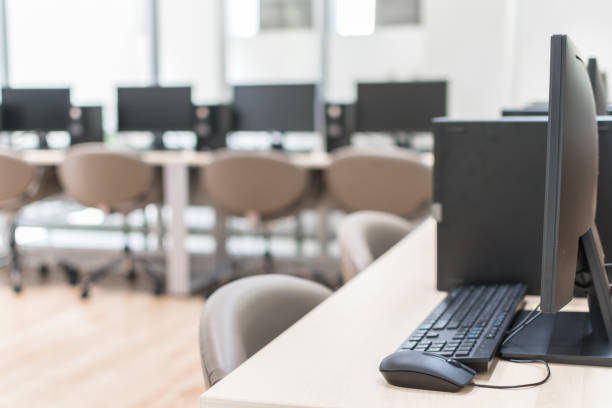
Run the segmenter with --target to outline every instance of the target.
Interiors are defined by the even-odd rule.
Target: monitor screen
[[[378,83],[358,83],[357,116],[357,131],[370,132],[430,131],[432,118],[446,116],[447,81],[419,81],[417,82]]]
[[[311,84],[296,84],[292,85],[268,85],[234,86],[235,130],[250,131],[314,131],[314,119],[315,85]]]
[[[69,118],[68,114],[70,107],[70,89],[29,89],[3,88],[2,93],[2,126],[3,130],[42,131],[67,130]]]
[[[607,101],[608,97],[607,92],[607,85],[604,76],[598,67],[597,60],[590,57],[587,68],[595,100],[597,115],[607,115],[608,111],[607,106]]]
[[[121,87],[117,89],[118,123],[118,131],[155,131],[192,130],[194,111],[191,99],[191,87]]]
[[[550,81],[549,98],[550,110],[548,123],[542,257],[541,306],[543,312],[556,313],[573,298],[580,239],[595,223],[595,213],[598,173],[598,133],[595,104],[586,65],[569,38],[564,35],[554,35],[551,42]]]

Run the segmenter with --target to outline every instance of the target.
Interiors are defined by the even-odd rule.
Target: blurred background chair
[[[200,318],[200,348],[204,378],[207,388],[213,385],[227,375],[324,300],[331,294],[331,290],[317,283],[297,277],[273,274],[248,277],[230,283],[217,290],[206,302]]]
[[[365,210],[371,210],[389,213],[413,220],[425,217],[429,214],[432,200],[432,171],[431,166],[424,164],[418,154],[407,149],[391,148],[376,150],[364,150],[348,147],[337,150],[333,155],[332,162],[326,172],[326,184],[330,195],[336,204],[344,210],[349,212]]]
[[[403,238],[414,228],[416,224],[408,221],[401,217],[391,214],[373,211],[359,211],[346,216],[342,221],[337,232],[337,238],[340,249],[342,277],[345,283],[354,277]]]
[[[77,146],[71,149],[59,168],[59,178],[65,192],[68,196],[82,205],[103,210],[106,214],[117,213],[121,215],[123,220],[124,248],[121,256],[106,265],[96,269],[83,277],[81,296],[88,297],[90,285],[105,275],[116,267],[121,266],[128,279],[133,280],[137,277],[137,269],[140,268],[152,281],[154,294],[160,294],[163,290],[162,274],[154,272],[150,263],[135,256],[129,244],[130,225],[126,216],[134,210],[144,209],[147,205],[161,200],[160,183],[155,180],[156,176],[154,168],[140,160],[137,156],[127,152],[113,151],[96,142]],[[70,264],[64,263],[64,268],[71,268]],[[145,227],[145,239],[148,231]]]
[[[59,192],[59,186],[55,177],[55,172],[49,168],[36,168],[31,165],[12,152],[5,151],[0,153],[0,209],[6,217],[6,229],[5,234],[8,252],[3,263],[9,270],[11,284],[15,292],[20,292],[22,288],[22,275],[21,264],[15,236],[17,225],[17,217],[19,210],[28,204]],[[48,272],[48,266],[43,264],[40,268],[41,275],[45,277]]]
[[[217,212],[217,229],[216,272],[218,279],[207,289],[208,294],[223,282],[238,277],[239,268],[229,263],[225,247],[225,215],[245,217],[251,220],[256,230],[264,236],[265,246],[261,271],[267,273],[272,272],[274,267],[271,252],[271,242],[268,224],[272,221],[297,213],[309,186],[308,174],[305,170],[291,163],[282,153],[271,151],[252,152],[221,150],[214,153],[213,162],[203,171],[203,175],[200,179]],[[221,270],[229,264],[229,271]]]

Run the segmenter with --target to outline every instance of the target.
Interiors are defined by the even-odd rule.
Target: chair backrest
[[[243,152],[223,150],[215,152],[213,161],[204,171],[203,181],[205,189],[213,202],[229,214],[243,216],[250,212],[254,212],[262,218],[272,218],[279,214],[285,213],[287,209],[297,204],[305,193],[308,183],[308,176],[305,170],[291,163],[283,154],[276,152]]]
[[[351,279],[407,235],[413,229],[414,224],[396,215],[373,211],[359,211],[346,216],[342,221],[338,229],[337,237],[341,252],[341,271],[345,282]]]
[[[15,199],[25,194],[34,177],[34,168],[24,160],[20,158],[15,154],[11,152],[0,152],[0,201],[11,200]]]
[[[329,289],[317,283],[300,278],[284,275],[258,275],[234,281],[218,289],[205,303],[200,322],[200,348],[205,381],[207,386],[213,385],[224,377],[311,310],[331,294]]]
[[[326,183],[332,197],[346,210],[351,211],[370,210],[386,212],[410,218],[424,216],[430,209],[432,198],[432,172],[431,167],[423,163],[415,153],[405,149],[392,149],[372,151],[349,148],[339,149],[334,155],[332,162],[326,173]]]
[[[135,155],[126,152],[112,151],[101,144],[89,143],[73,147],[59,167],[59,177],[63,188],[67,195],[83,205],[111,207],[135,199],[145,194],[152,187],[154,172],[152,167],[142,161]]]

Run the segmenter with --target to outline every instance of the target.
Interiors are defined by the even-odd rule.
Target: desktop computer
[[[54,89],[34,89],[2,88],[2,130],[9,131],[34,131],[38,133],[40,148],[46,148],[46,133],[50,131],[58,131],[67,130],[69,120],[70,98],[70,90],[62,88]]]
[[[232,129],[233,110],[231,105],[208,105],[206,106],[195,106],[193,110],[193,129],[197,137],[196,146],[196,150],[213,150],[226,147],[226,136]]]
[[[104,138],[102,111],[102,106],[84,106],[78,107],[74,106],[69,109],[69,117],[68,130],[70,137],[70,144],[72,145],[91,142],[102,143]]]
[[[351,143],[351,137],[355,130],[355,104],[326,103],[325,107],[326,123],[326,148],[328,152],[330,152],[338,148],[352,144]]]
[[[507,358],[536,359],[561,363],[612,366],[612,306],[610,286],[605,269],[602,249],[595,221],[598,163],[599,154],[595,104],[586,65],[569,38],[559,35],[552,38],[551,55],[550,109],[548,130],[542,255],[541,314],[526,325],[503,345],[501,355]],[[559,312],[572,299],[577,272],[589,274],[591,278],[588,298],[589,312]],[[517,320],[524,318],[524,312]]]
[[[389,383],[400,386],[448,391],[457,391],[466,385],[503,389],[527,387],[542,384],[551,376],[547,362],[612,366],[612,294],[603,259],[603,253],[595,221],[595,211],[599,166],[598,133],[595,101],[585,63],[568,37],[564,35],[554,35],[551,39],[550,90],[550,113],[548,117],[545,161],[544,206],[539,209],[542,219],[540,306],[529,312],[522,312],[513,320],[527,286],[522,283],[475,285],[454,288],[397,349],[382,361],[379,369]],[[497,385],[474,383],[472,379],[476,372],[488,368],[487,364],[501,347],[501,356],[516,362],[544,362],[549,373],[543,380],[535,383],[514,385]],[[560,312],[573,297],[575,284],[582,284],[588,288],[589,312]],[[578,281],[578,273],[589,275],[590,280]]]
[[[357,87],[358,100],[356,106],[356,132],[390,132],[394,133],[409,132],[423,132],[431,130],[431,122],[433,118],[446,116],[447,107],[447,81],[417,81],[413,82],[359,83]]]
[[[547,116],[525,116],[521,117],[507,117],[491,120],[466,120],[438,118],[433,122],[434,138],[433,196],[434,214],[437,218],[437,286],[439,290],[449,290],[458,286],[481,282],[510,281],[514,279],[528,284],[527,294],[539,295],[543,214],[537,210],[544,207],[544,186],[545,164],[542,158],[546,153]],[[612,214],[608,210],[612,201],[612,117],[600,115],[597,119],[600,151],[596,222],[607,261],[612,258]],[[575,294],[580,297],[587,295],[580,287],[576,287]]]
[[[234,100],[233,104],[234,112],[234,131],[260,131],[273,132],[273,148],[282,148],[283,133],[292,131],[297,132],[313,132],[315,128],[314,120],[315,106],[315,84],[289,84],[285,85],[247,85],[233,86]]]
[[[191,87],[161,87],[156,86],[152,87],[117,87],[118,131],[151,131],[154,135],[153,149],[164,149],[163,133],[167,131],[193,131],[193,107],[191,99]]]

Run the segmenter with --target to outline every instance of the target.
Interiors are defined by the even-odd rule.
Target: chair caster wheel
[[[155,281],[153,291],[154,295],[158,296],[162,294],[163,292],[163,283],[160,281]]]
[[[49,266],[45,264],[39,266],[39,276],[44,280],[48,278],[50,270]]]
[[[79,281],[79,275],[80,275],[78,270],[74,268],[65,266],[64,268],[67,280],[70,285],[75,286]]]
[[[81,292],[81,298],[84,299],[88,298],[89,296],[89,290],[87,289],[83,289]]]
[[[21,292],[22,288],[22,286],[20,285],[14,285],[13,287],[13,291],[17,294]]]
[[[132,268],[128,271],[127,278],[131,283],[135,282],[137,278],[137,274],[135,269],[133,268]]]

